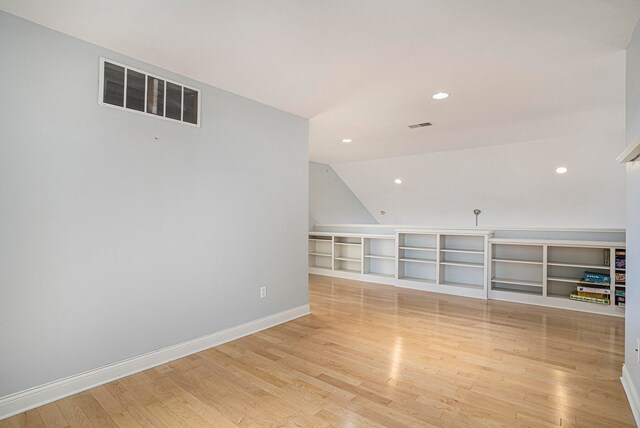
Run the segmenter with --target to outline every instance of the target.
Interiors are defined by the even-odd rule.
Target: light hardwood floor
[[[624,326],[623,319],[510,303],[470,299],[313,275],[309,277],[312,315],[93,389],[0,422],[0,427],[76,426],[121,427],[331,426],[362,427],[391,426],[484,427],[545,426],[616,427],[636,426],[619,380],[623,358]]]

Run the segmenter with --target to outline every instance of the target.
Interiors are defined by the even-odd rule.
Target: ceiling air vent
[[[429,122],[425,122],[423,123],[416,124],[412,125],[407,126],[412,129],[431,126],[433,125]]]

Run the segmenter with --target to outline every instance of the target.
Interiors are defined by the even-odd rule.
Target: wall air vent
[[[97,102],[101,105],[139,113],[158,118],[171,120],[189,125],[200,126],[200,91],[155,75],[103,58],[100,58],[99,98]]]
[[[431,126],[433,125],[429,122],[425,122],[423,123],[416,124],[412,125],[407,126],[412,129]]]

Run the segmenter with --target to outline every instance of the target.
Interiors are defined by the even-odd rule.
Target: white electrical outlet
[[[260,288],[260,298],[266,298],[267,294],[267,288],[268,287],[264,286]]]

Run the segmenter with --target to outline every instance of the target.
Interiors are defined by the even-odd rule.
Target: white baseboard
[[[625,365],[623,365],[621,381],[626,394],[633,414],[636,422],[636,425],[640,426],[640,398],[638,395],[638,390],[634,385],[629,373]]]
[[[205,336],[160,349],[49,383],[0,398],[0,420],[4,419],[34,408],[89,389],[150,368],[217,346],[309,314],[311,309],[307,304],[258,319]]]

